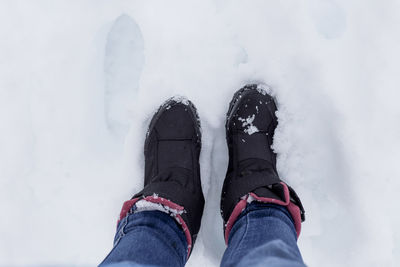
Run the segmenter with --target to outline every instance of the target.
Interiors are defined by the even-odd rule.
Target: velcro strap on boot
[[[301,222],[305,220],[303,207],[294,190],[288,187],[285,183],[281,182],[278,184],[273,185],[271,189],[264,190],[262,195],[259,195],[253,192],[243,195],[240,200],[236,202],[234,207],[227,220],[224,220],[224,233],[226,244],[228,244],[229,236],[231,230],[234,224],[241,213],[251,201],[256,201],[264,203],[270,203],[286,207],[290,214],[293,220],[295,229],[298,237],[299,237],[301,230]],[[284,196],[284,201],[273,197],[268,197],[269,193],[266,194],[267,191],[274,192],[271,190],[277,190],[281,189]],[[293,199],[294,195],[297,199]]]
[[[224,187],[225,194],[223,199],[228,201],[222,201],[222,210],[226,211],[223,215],[225,221],[227,220],[234,207],[240,198],[253,191],[259,188],[271,186],[275,184],[279,184],[281,182],[279,178],[273,169],[268,169],[261,172],[254,172],[250,174],[237,179],[229,179],[229,177],[225,180],[229,181]],[[270,196],[280,199],[284,202],[284,197],[282,194],[278,195],[275,194]],[[223,207],[228,204],[230,204],[230,207]]]

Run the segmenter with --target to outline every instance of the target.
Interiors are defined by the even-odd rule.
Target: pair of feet
[[[226,137],[229,150],[229,164],[222,191],[221,202],[221,212],[224,222],[224,232],[226,243],[234,223],[248,203],[256,201],[286,206],[292,216],[298,236],[304,220],[304,210],[300,201],[294,190],[281,181],[276,171],[276,155],[271,148],[274,132],[277,125],[277,120],[275,113],[277,109],[273,98],[258,85],[247,85],[235,93],[228,110],[226,124]],[[124,204],[121,213],[121,218],[125,217],[139,201],[160,206],[162,210],[170,213],[181,225],[188,241],[188,255],[190,252],[200,227],[205,202],[201,186],[199,158],[201,147],[201,136],[200,123],[195,106],[190,101],[171,98],[162,105],[153,117],[148,130],[144,148],[145,162],[145,168],[144,189]]]

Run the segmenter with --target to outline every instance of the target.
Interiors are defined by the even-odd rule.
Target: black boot
[[[145,159],[145,166],[144,189],[133,197],[132,200],[125,202],[124,206],[121,212],[121,219],[125,216],[136,202],[143,199],[149,202],[161,204],[176,218],[183,229],[188,242],[188,256],[189,256],[199,230],[204,206],[204,198],[201,186],[199,158],[201,147],[201,137],[200,124],[196,109],[192,103],[185,99],[181,99],[171,98],[162,105],[152,119],[147,134],[144,151]]]
[[[226,129],[226,135],[229,152],[229,164],[222,191],[221,204],[221,211],[224,222],[225,241],[227,242],[231,228],[241,212],[249,202],[254,201],[277,204],[287,207],[292,216],[298,236],[301,229],[301,222],[305,219],[302,205],[294,190],[281,181],[276,170],[276,155],[271,148],[274,132],[277,125],[277,118],[275,114],[277,109],[273,99],[260,85],[247,85],[235,93],[227,114]]]

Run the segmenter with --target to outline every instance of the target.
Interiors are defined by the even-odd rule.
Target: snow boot
[[[146,137],[144,150],[145,164],[144,189],[138,193],[129,201],[125,202],[121,214],[121,218],[126,216],[134,204],[140,200],[144,200],[148,203],[152,204],[156,204],[175,218],[182,227],[186,237],[188,245],[188,259],[199,230],[204,206],[204,198],[201,185],[199,158],[201,147],[201,136],[200,123],[195,106],[187,99],[174,97],[168,100],[161,106],[152,119]]]
[[[274,100],[267,92],[266,87],[254,84],[247,85],[235,93],[228,110],[226,124],[226,136],[229,153],[229,164],[222,191],[221,202],[221,212],[224,222],[224,233],[226,244],[228,240],[229,234],[236,220],[248,203],[255,201],[286,206],[293,219],[298,237],[301,229],[301,222],[305,220],[304,211],[301,201],[293,189],[280,180],[276,168],[276,156],[271,147],[275,129],[278,123],[275,113],[277,109]]]

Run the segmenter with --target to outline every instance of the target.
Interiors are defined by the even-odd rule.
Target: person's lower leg
[[[174,218],[165,212],[157,211],[143,211],[135,213],[131,211],[128,216],[122,219],[119,223],[115,239],[114,247],[110,253],[100,265],[105,266],[109,264],[121,262],[128,262],[135,265],[170,266],[184,266],[187,256],[187,241],[180,225],[178,225]]]
[[[304,266],[300,252],[297,245],[297,236],[293,221],[290,214],[286,208],[278,205],[253,202],[247,206],[235,223],[230,233],[228,241],[228,246],[224,254],[221,266],[225,267],[232,266],[256,266],[261,263],[267,266]]]

